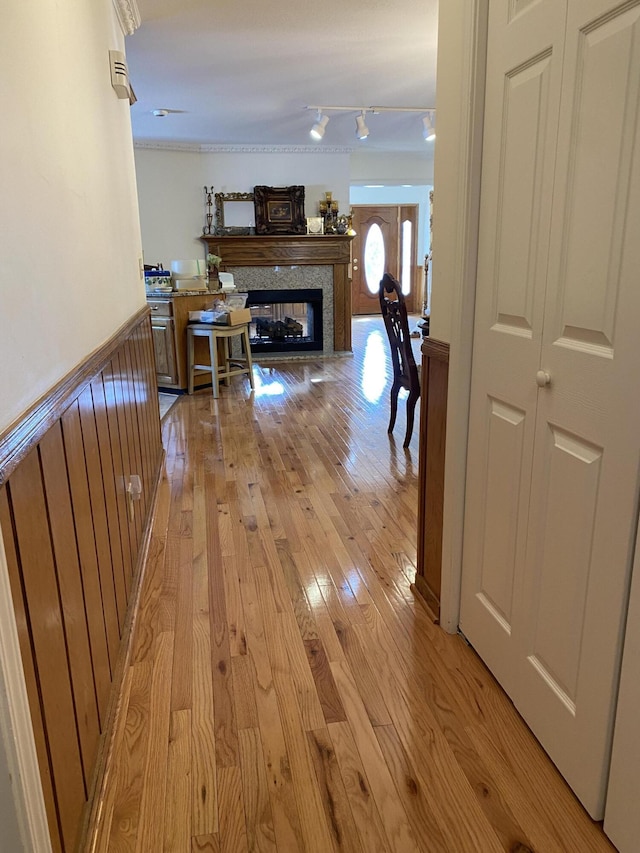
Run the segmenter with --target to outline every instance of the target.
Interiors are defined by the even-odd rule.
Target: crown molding
[[[266,153],[331,154],[353,154],[354,148],[347,146],[282,145],[212,144],[183,143],[166,141],[148,140],[134,140],[134,148],[145,149],[205,153],[257,153],[262,154]]]
[[[124,35],[132,35],[141,23],[141,17],[136,0],[112,0],[116,14]]]

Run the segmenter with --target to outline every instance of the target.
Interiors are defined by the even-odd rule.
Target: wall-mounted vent
[[[132,91],[130,86],[128,72],[125,56],[121,51],[111,50],[109,52],[111,76],[111,84],[120,99],[124,99],[131,100]]]

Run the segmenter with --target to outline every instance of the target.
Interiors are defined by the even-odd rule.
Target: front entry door
[[[362,206],[354,205],[352,226],[356,232],[352,245],[352,302],[354,314],[376,314],[380,312],[378,294],[379,282],[385,272],[389,272],[401,282],[409,313],[414,310],[413,303],[416,275],[417,217],[417,205],[396,205]]]
[[[636,531],[640,448],[640,399],[637,393],[640,244],[640,158],[636,144],[640,134],[640,0],[544,0],[515,9],[512,0],[494,0],[490,6],[481,209],[468,456],[460,628],[488,665],[593,818],[602,818],[629,578]]]

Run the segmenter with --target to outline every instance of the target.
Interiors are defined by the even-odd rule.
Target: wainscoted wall
[[[418,518],[417,567],[415,579],[416,587],[437,619],[440,615],[440,605],[443,541],[443,508],[449,356],[449,344],[426,337],[421,346],[422,358],[420,423],[420,440]]]
[[[101,736],[108,725],[113,684],[117,684],[126,647],[126,625],[141,560],[162,457],[155,369],[148,309],[144,308],[74,373],[68,376],[23,418],[0,437],[0,527],[2,531],[53,851],[70,851],[75,849],[99,754]],[[143,490],[138,501],[126,491],[132,475],[139,475]]]

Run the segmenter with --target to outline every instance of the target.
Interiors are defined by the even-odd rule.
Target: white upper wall
[[[205,203],[204,186],[213,187],[215,193],[250,193],[256,185],[278,186],[305,185],[305,211],[307,216],[318,215],[318,203],[326,191],[331,191],[340,204],[340,212],[349,213],[349,153],[337,153],[281,151],[276,150],[254,151],[240,149],[230,152],[173,150],[136,147],[135,154],[145,264],[162,262],[167,269],[172,259],[199,258],[204,256],[205,248],[200,240],[205,222]]]
[[[417,184],[424,185],[433,185],[433,171],[434,143],[425,143],[425,149],[423,154],[396,152],[370,152],[362,150],[357,150],[352,153],[350,163],[350,184],[360,184],[379,183],[387,185]]]
[[[124,38],[110,0],[81,0],[52,3],[18,2],[5,11],[0,29],[0,66],[5,81],[0,90],[0,105],[4,117],[0,141],[0,184],[3,203],[0,207],[1,266],[0,271],[0,432],[116,331],[144,302],[144,286],[139,274],[140,236],[128,100],[119,100],[111,86],[108,49],[124,50]]]

